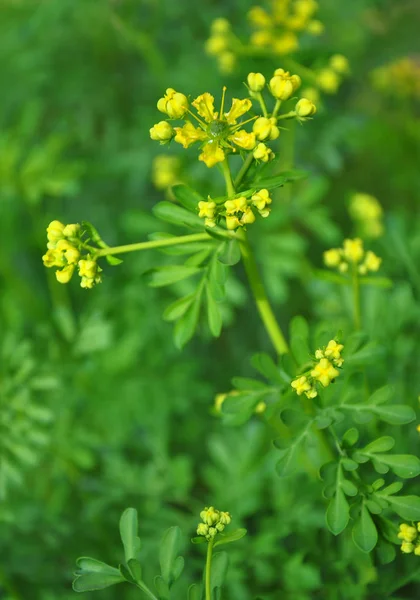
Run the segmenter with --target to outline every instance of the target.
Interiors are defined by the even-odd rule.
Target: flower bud
[[[257,139],[263,141],[268,139],[273,140],[278,138],[280,134],[280,129],[276,126],[277,120],[274,118],[259,117],[254,123],[253,126],[253,130]]]
[[[166,121],[161,121],[153,126],[150,130],[150,136],[152,140],[158,141],[162,144],[169,142],[174,136],[175,132],[172,126]]]
[[[188,99],[184,94],[177,92],[172,88],[167,88],[165,96],[158,101],[157,106],[158,110],[166,114],[171,118],[182,118],[188,109]]]
[[[56,271],[55,275],[58,282],[64,284],[69,282],[73,274],[75,267],[75,265],[69,265],[60,270]]]
[[[348,73],[350,69],[349,68],[349,62],[347,58],[343,55],[339,54],[336,54],[331,57],[329,62],[330,66],[335,72],[343,75]]]
[[[271,149],[267,147],[264,143],[259,143],[256,147],[253,152],[253,155],[256,160],[260,160],[263,162],[269,162],[274,156],[274,154]]]
[[[229,32],[231,27],[230,23],[227,19],[223,18],[216,18],[211,24],[211,32],[215,34],[222,34],[227,33]]]
[[[293,85],[291,81],[284,79],[280,76],[274,76],[270,81],[269,87],[271,92],[276,99],[283,101],[288,100],[292,96],[293,92]]]
[[[80,225],[78,224],[69,224],[64,227],[63,231],[63,235],[67,238],[73,238],[78,236],[80,229]]]
[[[317,110],[315,104],[309,100],[305,98],[301,98],[297,103],[295,109],[297,117],[304,118],[309,117],[315,114]]]
[[[260,73],[256,73],[250,72],[247,77],[247,81],[249,88],[251,92],[257,93],[263,90],[264,87],[266,82],[264,75]]]
[[[64,237],[63,231],[65,227],[63,223],[62,223],[57,220],[53,220],[48,226],[46,232],[47,230],[47,239],[51,242],[55,243],[56,242]]]

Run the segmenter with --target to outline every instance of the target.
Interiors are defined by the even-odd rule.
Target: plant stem
[[[273,312],[265,291],[264,285],[261,279],[255,259],[244,232],[241,231],[240,248],[244,265],[250,286],[254,296],[258,311],[265,327],[267,333],[277,353],[280,355],[288,353],[289,349],[287,343]]]
[[[193,234],[184,236],[180,236],[159,240],[155,240],[125,245],[106,248],[100,250],[95,254],[95,258],[97,258],[108,255],[112,255],[130,252],[150,249],[189,243],[203,241],[207,241],[213,239],[206,233],[201,233],[199,234]]]
[[[212,537],[208,543],[207,550],[206,564],[205,573],[205,600],[211,600],[211,566],[214,540]]]
[[[360,287],[359,274],[357,269],[357,265],[353,265],[352,280],[353,297],[354,311],[354,323],[356,331],[361,329],[361,317],[360,294]]]
[[[235,190],[232,179],[229,163],[227,157],[225,157],[224,161],[221,163],[222,169],[223,174],[225,179],[226,187],[227,192],[228,196],[234,196],[235,194]]]
[[[258,92],[255,96],[259,103],[261,107],[263,114],[264,118],[268,116],[268,113],[266,105],[263,97],[261,93],[262,92]]]
[[[276,117],[277,114],[281,106],[281,100],[276,100],[276,101],[272,115],[272,117]]]
[[[235,189],[238,189],[248,171],[252,164],[254,158],[252,153],[250,153],[247,157],[238,173],[237,177],[235,179],[234,185]]]
[[[137,581],[136,585],[152,600],[158,600],[158,599],[144,583],[143,581]]]

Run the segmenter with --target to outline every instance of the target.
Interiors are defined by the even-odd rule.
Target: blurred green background
[[[214,342],[205,327],[181,354],[171,340],[171,326],[160,317],[173,292],[148,288],[141,274],[152,266],[165,264],[166,256],[146,252],[128,256],[119,268],[106,267],[103,284],[88,292],[74,282],[62,287],[42,264],[46,225],[55,218],[67,223],[91,220],[109,244],[134,243],[163,228],[150,210],[165,195],[151,184],[152,160],[163,149],[149,140],[149,128],[160,119],[155,103],[168,86],[192,95],[208,91],[217,96],[225,83],[231,94],[240,94],[248,71],[269,73],[283,61],[270,58],[241,59],[232,75],[221,76],[214,60],[203,52],[212,19],[226,16],[237,33],[248,29],[245,13],[252,1],[92,0],[0,0],[0,22],[0,597],[9,600],[65,600],[73,597],[71,577],[76,557],[89,554],[116,565],[122,556],[117,532],[119,515],[127,505],[138,508],[143,557],[153,573],[160,536],[171,524],[182,527],[189,559],[186,580],[180,583],[180,599],[188,582],[201,578],[202,550],[187,547],[202,505],[213,504],[234,514],[235,526],[246,525],[251,534],[233,548],[228,598],[347,599],[370,598],[369,583],[379,578],[369,559],[325,531],[322,501],[307,482],[290,485],[276,479],[270,430],[258,419],[239,429],[225,429],[210,412],[215,393],[229,390],[231,376],[250,374],[249,359],[253,352],[270,349],[239,268],[229,282],[223,335]],[[417,2],[320,0],[319,18],[325,23],[327,33],[295,57],[309,65],[339,51],[350,59],[351,75],[334,97],[328,97],[315,120],[296,131],[295,165],[311,173],[292,201],[285,191],[275,212],[251,234],[276,311],[284,327],[295,313],[348,326],[340,298],[327,284],[309,280],[309,264],[320,265],[323,251],[355,232],[347,211],[348,196],[357,191],[375,194],[386,211],[386,235],[371,246],[384,258],[385,273],[396,281],[392,292],[371,291],[366,306],[368,331],[386,344],[392,339],[384,367],[404,395],[416,398],[420,391],[418,352],[420,276],[419,98],[374,88],[371,71],[401,57],[416,56],[420,8]],[[197,162],[195,152],[170,147],[182,162],[182,180],[197,186],[202,194],[222,193],[221,175]],[[138,597],[127,585],[97,593],[103,600]],[[412,448],[419,450],[418,434],[412,429]]]

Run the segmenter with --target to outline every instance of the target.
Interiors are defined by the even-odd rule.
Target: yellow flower
[[[76,265],[80,257],[80,253],[78,249],[77,248],[72,246],[72,247],[66,249],[64,253],[64,255],[67,261],[67,263],[71,265],[71,264]]]
[[[299,46],[297,35],[292,32],[287,32],[277,37],[276,37],[273,43],[273,48],[274,52],[280,55],[285,55],[293,52],[297,50]]]
[[[219,54],[218,59],[219,67],[222,73],[227,74],[231,74],[234,69],[236,62],[236,58],[234,53],[230,51],[226,51]]]
[[[317,20],[313,20],[308,23],[307,28],[308,33],[315,36],[322,35],[325,29],[324,25],[321,21]]]
[[[401,551],[404,553],[412,553],[414,550],[414,546],[412,543],[406,542],[404,541],[401,546]]]
[[[307,24],[307,17],[303,15],[293,15],[287,19],[286,22],[286,26],[291,30],[295,31],[299,31],[304,30]]]
[[[80,230],[80,225],[78,224],[69,224],[64,227],[63,231],[63,235],[67,238],[74,238],[78,237]]]
[[[261,189],[255,194],[251,197],[252,203],[257,209],[262,217],[266,218],[270,212],[270,208],[267,206],[272,203],[272,200],[267,189]]]
[[[164,97],[159,100],[157,104],[157,107],[159,111],[166,114],[171,118],[182,118],[188,110],[188,99],[184,94],[177,92],[172,88],[168,88]]]
[[[209,526],[211,526],[215,524],[219,521],[220,515],[219,511],[213,508],[215,507],[211,506],[208,509],[207,507],[200,513],[200,517],[204,523],[205,523]]]
[[[260,117],[255,120],[253,126],[253,130],[257,139],[261,141],[268,140],[266,139],[272,140],[276,139],[280,136],[280,131],[276,124],[277,124],[277,118],[272,118]]]
[[[211,140],[205,145],[202,152],[199,156],[199,160],[204,162],[209,169],[219,162],[223,161],[225,157],[225,153],[216,141]]]
[[[325,350],[324,354],[326,358],[332,359],[333,363],[338,367],[342,367],[344,360],[341,356],[341,352],[344,347],[342,344],[338,344],[335,340],[330,340]]]
[[[343,55],[339,54],[335,54],[330,58],[329,65],[336,73],[344,75],[349,72],[349,63],[347,58]]]
[[[220,511],[219,517],[220,521],[223,525],[229,525],[231,522],[231,516],[229,512],[226,512]]]
[[[417,532],[416,528],[403,523],[404,524],[401,524],[399,529],[398,538],[399,538],[406,542],[413,542],[417,537]]]
[[[378,200],[374,196],[363,193],[355,193],[350,200],[350,212],[353,218],[361,221],[379,219],[383,216],[383,210]]]
[[[293,91],[294,93],[301,85],[301,78],[297,75],[296,74],[290,75],[290,71],[286,71],[282,68],[277,68],[274,73],[275,78],[276,77],[281,77],[282,79],[290,81],[292,83]]]
[[[305,391],[305,394],[308,398],[312,399],[316,397],[317,397],[318,394],[315,388],[313,387],[312,387],[307,391]]]
[[[162,143],[166,143],[171,140],[174,135],[174,130],[172,126],[166,121],[161,121],[153,126],[150,130],[150,136],[152,140],[159,141]]]
[[[302,118],[306,118],[311,116],[315,114],[317,110],[315,104],[308,99],[302,97],[297,103],[295,109],[297,116]]]
[[[311,389],[311,385],[308,381],[306,376],[300,376],[291,382],[291,386],[296,392],[299,396],[308,391]]]
[[[339,374],[339,372],[332,364],[327,358],[322,358],[319,362],[311,372],[311,376],[315,379],[319,381],[326,388]]]
[[[260,6],[255,6],[250,9],[247,16],[252,25],[260,28],[269,27],[271,26],[272,20],[271,16]]]
[[[55,243],[64,237],[64,233],[63,233],[65,226],[64,224],[57,220],[54,220],[48,225],[47,230],[47,237],[48,241],[54,244]]]
[[[79,275],[81,279],[80,287],[89,289],[93,288],[95,284],[102,282],[101,277],[99,274],[102,270],[97,264],[95,260],[89,259],[83,259],[78,262],[79,270]]]
[[[317,82],[320,88],[325,92],[331,94],[335,94],[337,91],[340,83],[340,79],[336,72],[329,68],[325,68],[317,74]]]
[[[55,275],[58,282],[64,284],[69,282],[72,276],[75,269],[75,265],[69,265],[60,270],[56,271]]]
[[[180,167],[180,161],[178,157],[162,154],[154,158],[152,165],[152,179],[153,183],[157,189],[165,189],[174,184],[178,179],[178,174]]]
[[[207,92],[197,97],[192,103],[192,106],[196,109],[198,113],[205,121],[209,123],[214,120],[217,116],[214,110],[214,97],[209,93]]]
[[[239,130],[231,135],[229,139],[233,142],[238,146],[242,148],[247,150],[251,150],[255,147],[256,143],[256,138],[254,133],[249,133],[244,130]]]
[[[253,33],[250,38],[250,45],[258,47],[265,47],[272,43],[273,39],[273,36],[270,30],[263,29]]]
[[[253,411],[257,414],[261,414],[264,413],[267,407],[267,405],[264,401],[260,401],[255,408],[255,411]]]
[[[203,523],[199,523],[198,527],[197,528],[197,534],[203,536],[207,536],[209,528],[207,524]]]
[[[415,547],[414,552],[414,553],[416,556],[420,556],[420,544],[419,544]]]
[[[231,27],[230,23],[227,19],[223,18],[216,18],[211,24],[211,29],[212,33],[217,34],[222,34],[227,33],[230,31]]]
[[[226,226],[228,230],[234,230],[241,226],[242,226],[242,224],[239,220],[237,216],[226,216]]]
[[[364,273],[365,272],[370,271],[375,272],[379,270],[382,260],[381,258],[376,255],[371,251],[368,251],[365,256],[364,264],[362,265]]]
[[[318,3],[314,0],[297,0],[294,4],[294,9],[297,14],[307,17],[311,17],[318,9]]]
[[[214,227],[216,224],[215,218],[216,216],[216,203],[213,201],[201,201],[198,203],[199,213],[199,217],[205,218],[205,225],[208,227]]]
[[[246,197],[240,197],[233,200],[229,200],[225,202],[226,213],[227,215],[231,215],[235,214],[239,212],[243,212],[247,209],[247,205],[248,206]]]
[[[218,34],[210,37],[205,43],[205,49],[207,54],[211,55],[216,56],[227,50],[229,46],[229,41],[227,37],[223,35]]]
[[[341,262],[342,256],[341,250],[339,249],[332,249],[325,251],[323,254],[324,262],[326,266],[331,268],[338,267]]]
[[[343,255],[346,260],[351,263],[358,264],[362,259],[364,254],[363,243],[359,237],[354,239],[348,239],[344,240],[343,249]]]
[[[260,73],[256,73],[250,72],[247,77],[247,81],[249,88],[251,92],[257,93],[263,90],[265,86],[266,81],[264,76]]]
[[[256,147],[253,152],[253,155],[256,160],[260,160],[263,162],[268,162],[274,158],[274,154],[271,149],[267,147],[264,143],[260,142]]]
[[[243,214],[241,218],[241,224],[245,225],[247,224],[251,224],[255,222],[256,218],[251,208],[249,207],[248,207]]]
[[[61,267],[65,265],[64,257],[62,253],[54,249],[48,249],[45,255],[42,256],[43,265],[49,268],[54,266]]]
[[[225,114],[226,119],[229,124],[236,124],[237,119],[242,116],[249,111],[252,106],[252,101],[248,98],[240,100],[234,98],[229,112]]]
[[[198,141],[203,141],[207,137],[205,132],[200,128],[194,127],[191,122],[187,122],[183,127],[175,127],[176,134],[174,140],[185,148],[187,148],[192,144]]]
[[[274,97],[279,100],[283,101],[288,100],[292,96],[293,92],[293,85],[291,81],[283,78],[279,76],[275,76],[270,80],[269,87],[271,92]]]

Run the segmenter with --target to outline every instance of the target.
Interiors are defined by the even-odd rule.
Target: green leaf
[[[239,528],[226,534],[221,533],[217,535],[217,540],[214,545],[214,547],[221,545],[226,544],[237,541],[242,538],[247,534],[247,530],[243,528]]]
[[[222,318],[220,309],[213,296],[209,283],[207,283],[206,288],[207,309],[207,313],[209,326],[211,332],[214,337],[219,337],[222,327]]]
[[[224,582],[226,575],[228,567],[229,561],[228,556],[226,552],[219,552],[213,555],[212,563],[211,576],[211,589],[213,590],[216,588],[221,588]]]
[[[204,231],[204,219],[202,219],[197,215],[178,205],[166,201],[158,203],[153,209],[153,212],[158,219],[177,225],[185,226]]]
[[[193,301],[195,297],[195,292],[186,296],[180,298],[174,302],[169,305],[165,310],[163,314],[163,319],[167,321],[174,321],[180,318],[186,311]]]
[[[413,455],[374,454],[375,460],[379,461],[392,469],[397,476],[407,479],[417,477],[420,473],[420,459]]]
[[[369,512],[364,504],[363,504],[359,518],[356,521],[352,530],[352,538],[356,546],[363,552],[367,553],[371,552],[376,545],[378,540],[378,534],[377,529]]]
[[[268,354],[264,353],[259,353],[252,356],[251,361],[252,366],[268,380],[278,384],[284,385],[284,381],[280,375],[279,368]]]
[[[128,560],[127,565],[129,569],[131,575],[136,582],[141,581],[142,577],[142,570],[140,562],[136,559],[132,558],[132,559]]]
[[[182,184],[177,184],[172,186],[171,190],[176,199],[180,202],[180,204],[184,207],[189,211],[193,212],[197,210],[199,202],[205,199],[197,192],[191,188],[186,185]]]
[[[136,508],[127,508],[123,513],[121,517],[119,526],[121,539],[124,546],[125,560],[127,564],[132,559],[136,559],[141,545],[141,541],[137,534],[138,530],[138,521]]]
[[[116,266],[124,262],[123,261],[123,260],[111,255],[106,255],[105,257],[109,265],[110,264],[112,266]]]
[[[174,329],[174,337],[175,345],[181,350],[185,345],[193,336],[198,323],[201,304],[202,290],[201,285],[196,292],[194,300],[185,312],[177,322]]]
[[[105,563],[89,557],[82,557],[77,560],[78,569],[75,574],[75,578],[73,582],[73,590],[77,592],[93,591],[103,589],[110,586],[125,581],[119,570],[110,566]]]
[[[416,419],[416,413],[410,406],[406,405],[390,405],[388,406],[375,406],[372,410],[381,420],[387,423],[395,425],[400,425],[407,424],[411,422]]]
[[[388,278],[384,277],[360,277],[360,284],[363,285],[370,285],[382,288],[389,288],[393,287],[394,284],[392,280]]]
[[[159,600],[169,600],[170,594],[169,586],[168,585],[161,576],[156,576],[154,580],[154,584],[157,592],[158,594]]]
[[[420,497],[412,495],[408,495],[406,496],[385,496],[385,498],[395,512],[402,518],[408,520],[420,521]],[[384,497],[382,494],[376,494],[379,496]]]
[[[158,287],[167,286],[190,277],[197,274],[201,271],[200,267],[181,265],[177,266],[173,266],[167,266],[159,267],[150,272],[149,278],[150,276],[149,285],[152,287]]]
[[[360,452],[368,454],[380,452],[386,452],[390,450],[394,447],[395,443],[394,438],[388,436],[384,436],[372,442],[363,448]]]
[[[289,183],[301,180],[308,176],[307,172],[303,171],[295,170],[289,170],[281,173],[275,176],[259,180],[255,180],[247,184],[249,188],[268,189],[275,189]]]
[[[301,466],[301,462],[300,459],[304,444],[306,442],[309,432],[310,423],[308,423],[296,438],[292,440],[289,446],[284,449],[280,449],[280,459],[275,467],[280,477],[286,477],[295,474]],[[284,441],[274,440],[274,444],[278,447],[279,443],[284,443]]]
[[[166,583],[170,587],[180,574],[183,567],[183,561],[182,557],[178,556],[181,540],[181,533],[179,527],[175,526],[168,529],[164,535],[160,547],[160,552],[159,556],[161,572],[163,578]]]
[[[368,400],[368,404],[376,405],[385,403],[391,400],[394,392],[392,385],[387,385],[378,389],[370,396]]]
[[[328,271],[323,269],[314,269],[312,272],[313,278],[323,280],[332,283],[342,285],[351,285],[351,281],[350,278],[344,276],[332,271]]]
[[[338,475],[342,468],[338,467],[337,474],[336,492],[334,496],[331,500],[327,509],[326,516],[326,521],[328,529],[335,535],[339,534],[346,528],[349,521],[349,505],[341,486],[341,475]]]
[[[188,592],[188,600],[202,600],[202,586],[198,584],[193,584],[189,587]]]
[[[220,246],[220,249],[217,255],[218,260],[223,264],[230,266],[237,264],[241,258],[240,246],[237,240],[232,239],[224,241]]]

